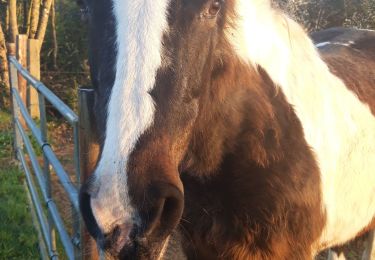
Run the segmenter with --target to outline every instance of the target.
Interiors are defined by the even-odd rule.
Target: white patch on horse
[[[323,246],[328,247],[346,242],[351,239],[369,223],[375,215],[375,119],[367,105],[362,103],[352,92],[348,90],[343,82],[329,71],[328,67],[321,59],[314,45],[305,32],[298,24],[272,8],[268,0],[236,0],[237,19],[235,28],[229,28],[226,33],[228,38],[240,57],[247,63],[259,65],[265,69],[274,82],[278,84],[295,110],[304,128],[305,138],[315,153],[321,172],[322,210],[326,212],[327,220],[322,234],[312,250],[320,250]]]
[[[167,8],[170,0],[113,0],[113,12],[116,22],[116,34],[117,52],[116,75],[108,106],[106,136],[103,151],[95,175],[95,184],[100,187],[99,191],[91,200],[91,204],[95,218],[103,232],[109,232],[113,224],[120,220],[129,222],[136,215],[129,199],[127,183],[127,168],[128,158],[140,136],[152,125],[154,118],[154,103],[149,93],[154,87],[157,69],[161,66],[162,37],[167,28]]]
[[[354,43],[354,41],[349,41],[347,42],[324,42],[315,44],[315,47],[318,48],[322,48],[326,46],[333,45],[337,45],[349,47],[353,45]]]
[[[364,29],[362,28],[357,30],[370,32],[375,32],[375,30],[371,29]]]
[[[319,43],[315,45],[315,47],[320,48],[322,48],[323,47],[331,44],[331,42],[321,42],[323,43]]]

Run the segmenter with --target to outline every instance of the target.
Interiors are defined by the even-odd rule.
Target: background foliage
[[[86,23],[81,20],[80,12],[75,0],[54,0],[56,18],[54,23],[57,36],[55,41],[54,38],[50,20],[44,40],[41,54],[42,60],[42,80],[49,86],[65,101],[72,106],[75,102],[75,98],[76,88],[80,85],[87,85],[90,83],[88,75],[89,68],[87,63],[87,29]],[[291,16],[305,27],[307,31],[311,32],[330,27],[339,26],[349,26],[370,29],[375,29],[375,0],[272,0],[275,5],[284,10]],[[25,19],[32,0],[17,0],[18,29],[20,33],[24,33],[27,29],[27,22]],[[7,40],[9,37],[9,21],[7,21],[7,7],[11,0],[0,0],[0,22]],[[54,59],[54,51],[57,44],[57,54],[56,65]],[[42,3],[48,0],[41,0]]]
[[[58,49],[57,66],[54,68],[53,53],[54,45],[53,38],[48,36],[52,34],[50,25],[47,29],[47,37],[45,39],[41,53],[41,72],[42,80],[47,86],[51,87],[56,94],[71,107],[76,107],[76,96],[78,87],[82,85],[90,85],[89,74],[89,69],[87,57],[87,24],[81,18],[81,14],[75,0],[56,0],[56,25]]]
[[[291,15],[296,20],[305,26],[305,27],[309,32],[316,31],[326,28],[339,26],[363,28],[364,29],[375,29],[375,0],[274,0],[274,3]]]
[[[75,1],[71,0],[56,0],[56,25],[58,48],[58,57],[57,64],[58,68],[57,71],[75,73],[83,73],[87,71],[87,42],[86,23],[81,20],[80,12]],[[42,60],[42,70],[45,71],[53,69],[52,53],[53,47],[52,37],[46,37],[44,43],[44,47],[41,54]],[[47,35],[51,35],[51,27],[49,26],[47,30]]]
[[[41,39],[42,44],[41,53],[41,80],[69,105],[74,107],[76,99],[77,86],[90,84],[88,74],[89,68],[87,63],[87,29],[86,22],[82,22],[80,10],[75,0],[4,0],[0,0],[0,25],[4,32],[5,40],[7,44],[15,41],[12,31],[12,25],[10,11],[11,2],[16,1],[17,24],[16,27],[20,34],[27,34],[29,38],[36,38]],[[44,27],[41,24],[44,13],[45,7],[51,1],[53,2],[48,14],[50,16],[47,24],[45,36],[38,38],[39,30]],[[39,21],[37,36],[31,34],[32,22],[33,18]],[[31,9],[36,1],[38,3],[40,13],[34,17]],[[7,82],[1,85],[2,78],[0,77],[0,101],[3,95],[9,91],[3,89]],[[0,65],[0,76],[8,73],[6,66],[3,70]],[[4,102],[0,102],[0,107],[3,107]],[[5,59],[0,57],[0,63]],[[2,46],[0,43],[0,51]]]

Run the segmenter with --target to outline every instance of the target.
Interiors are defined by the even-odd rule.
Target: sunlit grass
[[[31,214],[27,199],[27,195],[24,184],[24,176],[13,159],[12,142],[12,134],[11,119],[9,113],[0,110],[0,259],[40,259],[39,255],[37,238],[37,234],[32,222]]]

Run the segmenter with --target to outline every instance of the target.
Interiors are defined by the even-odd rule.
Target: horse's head
[[[103,139],[100,159],[92,178],[81,190],[81,207],[83,216],[90,232],[97,240],[99,245],[113,256],[123,258],[147,258],[156,259],[161,255],[167,243],[169,235],[179,222],[184,208],[184,188],[180,179],[181,170],[187,162],[186,156],[195,122],[200,110],[203,95],[209,95],[208,87],[213,79],[222,69],[226,42],[225,32],[229,19],[229,12],[233,1],[214,0],[86,0],[89,12],[90,30],[90,58],[93,83],[97,92],[96,109],[97,123]]]

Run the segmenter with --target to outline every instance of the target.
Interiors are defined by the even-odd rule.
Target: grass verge
[[[12,136],[11,119],[9,113],[0,110],[0,259],[39,259],[37,233],[33,225],[29,206],[27,200],[27,195],[24,186],[24,175],[12,158]]]

